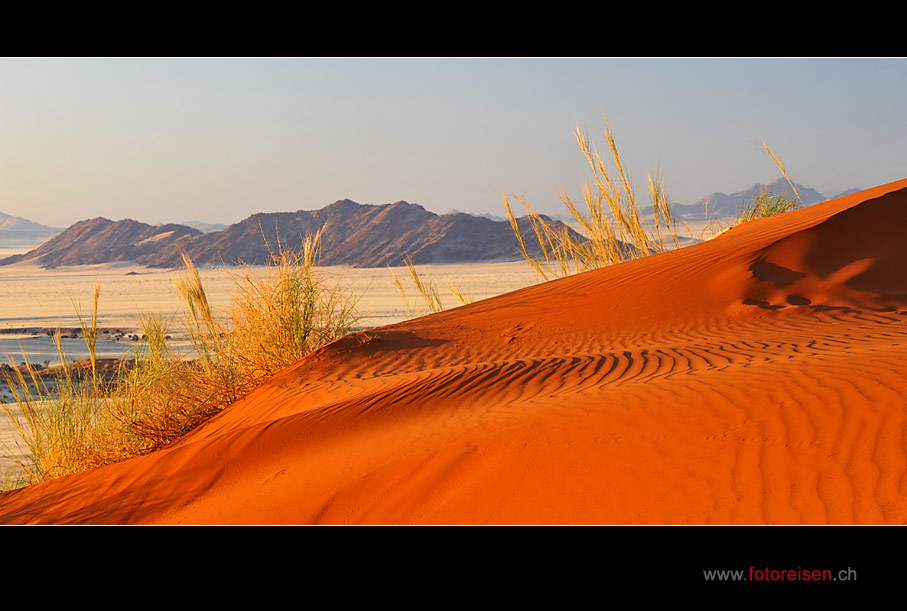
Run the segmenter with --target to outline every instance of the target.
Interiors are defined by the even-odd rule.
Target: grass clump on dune
[[[777,215],[800,207],[801,205],[797,199],[784,194],[774,194],[769,190],[764,188],[760,188],[758,195],[754,198],[753,203],[746,208],[739,216],[737,222],[739,224],[761,218]]]
[[[583,239],[577,239],[564,224],[558,229],[541,215],[522,197],[514,196],[528,211],[530,230],[521,230],[509,199],[503,195],[505,208],[523,257],[531,266],[538,281],[545,281],[659,253],[679,246],[678,228],[660,176],[648,176],[648,189],[651,202],[649,212],[640,207],[628,173],[621,160],[608,119],[604,117],[603,134],[612,163],[606,164],[602,156],[589,142],[587,137],[579,127],[575,129],[574,136],[593,173],[593,180],[582,185],[583,203],[579,205],[563,192],[560,196],[569,213],[585,235]],[[802,201],[779,158],[763,142],[763,148],[788,181],[796,197],[792,198],[784,194],[776,195],[764,189],[738,218],[736,224],[785,212],[803,206]],[[527,243],[534,240],[538,245],[541,256],[532,255]],[[703,233],[722,233],[713,229],[713,224],[710,220]],[[682,221],[687,233],[693,238],[691,229]],[[698,241],[714,237],[700,235]]]
[[[761,218],[772,216],[802,207],[803,203],[795,186],[789,177],[779,158],[763,143],[764,150],[781,171],[794,193],[794,197],[784,194],[773,194],[769,189],[761,188],[751,204],[742,211],[737,220],[738,224]]]
[[[586,235],[582,240],[572,236],[565,225],[559,231],[521,197],[515,197],[527,210],[532,232],[521,232],[509,199],[504,195],[504,205],[525,259],[530,263],[537,277],[544,281],[666,251],[672,245],[678,247],[678,233],[661,177],[648,177],[648,187],[651,200],[651,217],[640,209],[628,172],[624,169],[610,125],[605,116],[603,133],[612,163],[611,169],[598,151],[590,145],[587,137],[578,126],[573,134],[593,173],[592,183],[583,184],[583,204],[576,203],[564,192],[560,196],[567,209]],[[526,242],[534,237],[541,250],[542,256],[532,256]]]
[[[183,257],[187,273],[175,283],[185,309],[182,329],[191,344],[188,355],[173,348],[169,329],[160,316],[148,315],[142,319],[143,343],[108,381],[96,372],[94,347],[97,319],[98,289],[96,285],[92,318],[80,318],[91,364],[78,372],[68,365],[60,348],[61,370],[51,381],[41,378],[34,366],[7,376],[16,405],[3,407],[26,446],[27,459],[20,463],[27,485],[155,451],[180,437],[245,395],[303,356],[352,331],[358,319],[354,303],[335,286],[328,286],[316,270],[321,233],[306,239],[299,252],[278,249],[262,272],[244,265],[232,272],[235,289],[229,312],[216,312],[209,302],[201,277],[189,257]]]
[[[116,407],[121,417],[153,445],[160,446],[179,437],[228,405],[243,397],[283,369],[307,354],[350,332],[358,319],[353,302],[342,295],[339,289],[327,286],[316,272],[320,233],[305,242],[301,253],[279,249],[261,275],[246,266],[230,272],[234,280],[234,293],[230,311],[224,316],[219,316],[212,309],[198,271],[189,258],[183,257],[188,274],[177,281],[177,288],[185,306],[184,328],[192,346],[192,360],[174,358],[163,339],[166,332],[158,319],[148,319],[145,327],[147,350],[127,379],[129,401]]]

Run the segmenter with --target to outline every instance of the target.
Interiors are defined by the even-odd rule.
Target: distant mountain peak
[[[20,217],[14,216],[0,212],[0,238],[3,242],[32,244],[36,244],[63,230],[60,228],[46,226],[36,222]]]
[[[786,179],[779,178],[767,183],[757,183],[743,190],[730,194],[726,194],[722,192],[714,192],[692,204],[674,204],[673,207],[676,214],[687,220],[703,220],[707,218],[718,219],[738,216],[759,195],[760,190],[764,189],[775,195],[783,194],[792,197],[798,196],[807,206],[830,199],[813,189],[793,182],[796,193]]]
[[[408,255],[418,264],[520,259],[519,245],[509,222],[469,215],[439,215],[419,205],[400,200],[389,204],[369,205],[343,199],[318,210],[253,214],[241,221],[218,231],[203,233],[197,229],[175,224],[152,226],[129,219],[115,222],[100,217],[79,222],[31,252],[0,262],[11,263],[20,260],[33,260],[42,265],[75,265],[126,260],[154,267],[175,267],[182,264],[181,253],[185,252],[197,264],[265,264],[271,257],[267,246],[279,243],[289,249],[300,246],[305,238],[326,227],[321,244],[321,264],[361,267],[379,267],[402,264]],[[527,232],[531,231],[528,219],[523,219],[519,225]]]
[[[178,240],[186,236],[203,235],[197,229],[175,224],[151,225],[130,219],[114,221],[101,216],[77,222],[65,230],[55,235],[38,247],[22,255],[18,255],[2,260],[0,265],[22,261],[33,261],[44,266],[77,265],[124,261],[135,261],[152,252],[169,248]]]
[[[0,231],[20,230],[31,231],[49,231],[53,232],[60,231],[60,228],[46,226],[36,222],[20,217],[7,214],[0,212]]]
[[[342,199],[336,201],[323,208],[321,210],[338,208],[361,207],[365,206],[349,199]]]
[[[209,233],[225,229],[228,225],[217,223],[210,223],[198,220],[191,220],[180,223],[181,225],[197,229],[203,233]]]

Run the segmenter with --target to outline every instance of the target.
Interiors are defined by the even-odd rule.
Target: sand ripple
[[[7,523],[514,523],[795,524],[907,523],[907,276],[901,265],[907,254],[901,235],[907,223],[907,180],[737,228],[705,244],[513,292],[457,309],[345,338],[306,358],[174,445],[150,456],[0,496],[0,521]]]

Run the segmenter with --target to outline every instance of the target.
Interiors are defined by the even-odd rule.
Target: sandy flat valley
[[[22,362],[25,354],[32,363],[58,363],[57,350],[47,331],[78,327],[77,309],[90,313],[94,282],[100,282],[98,324],[102,334],[98,344],[98,357],[116,358],[135,349],[139,344],[128,337],[140,331],[140,315],[155,313],[169,321],[178,342],[183,309],[173,281],[186,272],[181,269],[154,269],[132,264],[104,264],[45,269],[35,265],[16,264],[0,267],[0,363]],[[356,297],[361,328],[370,328],[399,322],[428,311],[405,268],[374,268],[324,267],[321,271],[327,286],[340,285],[345,295]],[[533,284],[532,272],[525,262],[490,263],[417,266],[421,275],[434,281],[446,308],[456,307],[459,303],[448,288],[455,287],[466,297],[478,300],[507,292]],[[227,309],[234,291],[234,268],[208,268],[200,270],[212,304],[222,312]],[[62,340],[67,357],[77,359],[88,355],[83,339],[67,339]],[[0,413],[0,444],[15,446],[16,437],[8,418]],[[393,273],[405,284],[408,303],[393,282]],[[23,251],[15,248],[0,248],[0,258]],[[10,401],[11,397],[4,387],[0,389],[0,401]],[[265,267],[251,268],[258,273],[265,273]],[[123,334],[118,342],[112,339]]]
[[[155,269],[129,264],[104,264],[53,269],[43,269],[34,265],[0,266],[0,333],[7,337],[31,335],[27,333],[13,333],[19,329],[52,329],[78,326],[77,310],[90,311],[94,282],[100,282],[99,327],[134,332],[140,328],[140,315],[159,313],[177,329],[183,308],[173,282],[186,271]],[[403,282],[412,313],[428,313],[405,268],[373,268],[325,267],[320,269],[327,286],[339,285],[345,294],[356,298],[363,329],[408,320],[407,303],[394,283],[393,273]],[[454,287],[467,297],[478,300],[515,290],[533,284],[532,272],[525,262],[486,263],[418,266],[418,270],[424,278],[430,278],[438,289],[446,308],[455,307],[459,303],[448,289]],[[234,268],[209,268],[200,270],[208,295],[215,308],[225,312],[234,291]],[[264,273],[265,267],[254,267],[255,272]],[[9,352],[9,341],[1,346]]]
[[[706,242],[537,285],[524,265],[486,266],[492,290],[475,276],[427,266],[423,270],[442,290],[449,282],[465,292],[505,293],[435,314],[404,321],[405,309],[387,270],[343,270],[342,280],[367,288],[362,305],[382,327],[339,340],[303,358],[177,440],[151,454],[0,493],[0,524],[907,524],[907,273],[902,262],[907,258],[907,178],[798,210],[744,223]],[[3,282],[45,309],[27,316],[48,316],[72,306],[68,295],[50,291],[24,273]],[[173,309],[170,275],[119,267],[112,277],[156,284],[144,293],[146,308]],[[109,282],[100,302],[105,325],[136,310],[136,296],[122,301],[129,309],[117,309],[119,282]],[[86,302],[96,272],[85,271],[75,298]]]

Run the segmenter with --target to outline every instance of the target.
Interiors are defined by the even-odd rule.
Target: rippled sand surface
[[[907,522],[907,337],[907,179],[736,228],[702,244],[515,291],[458,308],[344,338],[304,358],[170,447],[134,460],[0,494],[0,523],[248,524],[902,524]]]

